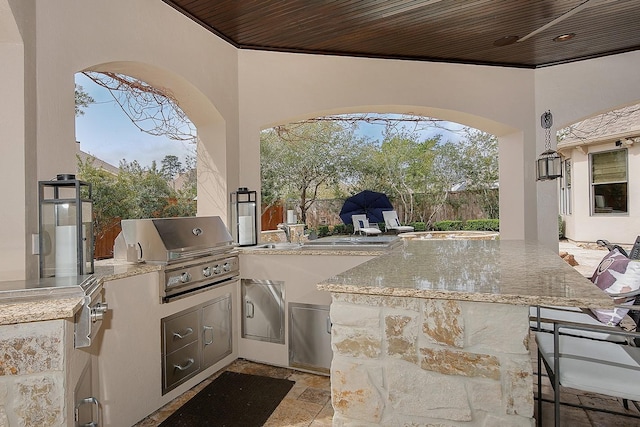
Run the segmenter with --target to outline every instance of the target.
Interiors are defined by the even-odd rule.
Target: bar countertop
[[[612,299],[559,257],[557,253],[535,242],[500,240],[449,240],[427,241],[405,241],[401,247],[319,283],[317,289],[338,293],[347,293],[500,303],[518,305],[554,305],[590,308],[604,308],[613,306]]]

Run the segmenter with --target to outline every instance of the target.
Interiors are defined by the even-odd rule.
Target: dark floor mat
[[[199,426],[234,427],[259,427],[263,425],[293,385],[295,381],[226,371],[217,378],[181,407],[161,424],[160,427],[188,427]]]

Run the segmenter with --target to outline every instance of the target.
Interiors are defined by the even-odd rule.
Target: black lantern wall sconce
[[[537,180],[541,181],[548,180],[552,180],[562,176],[560,155],[556,151],[551,149],[551,129],[553,122],[553,118],[551,113],[549,110],[541,115],[541,125],[545,130],[545,151],[538,156],[537,163]]]

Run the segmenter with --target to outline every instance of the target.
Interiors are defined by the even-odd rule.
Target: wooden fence
[[[490,217],[485,212],[482,206],[482,196],[476,193],[468,191],[461,191],[448,193],[447,200],[444,204],[437,206],[424,202],[416,201],[413,213],[407,214],[408,222],[428,222],[430,219],[432,224],[439,221],[448,220],[484,219]],[[331,226],[343,223],[339,216],[344,200],[340,199],[323,199],[315,202],[307,212],[306,225],[310,228],[316,228],[320,225],[327,225]],[[262,215],[262,230],[273,230],[277,228],[277,224],[283,221],[283,209],[280,204],[266,209]],[[392,199],[391,201],[400,218],[404,222],[405,215],[404,208],[400,202]],[[490,191],[489,197],[494,197],[497,203],[498,189]]]

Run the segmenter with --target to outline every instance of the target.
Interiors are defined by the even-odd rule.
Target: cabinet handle
[[[246,301],[246,311],[245,309],[246,314],[245,317],[248,318],[254,318],[254,304],[250,301]]]
[[[173,332],[173,336],[179,339],[183,339],[193,333],[193,329],[189,327],[187,328],[186,328],[184,332],[180,333],[181,332]]]
[[[89,397],[81,399],[76,405],[75,408],[75,417],[76,423],[79,419],[79,408],[83,405],[88,404],[92,404],[96,406],[96,414],[98,415],[98,419],[100,419],[100,405],[98,400],[94,397]],[[80,425],[78,427],[99,427],[99,423],[94,421]],[[93,410],[92,412],[92,420],[93,418]]]
[[[180,364],[174,364],[174,369],[176,369],[182,371],[186,370],[193,365],[195,359],[189,358],[184,366],[178,365]]]
[[[331,329],[332,325],[331,320],[329,316],[327,316],[326,321],[326,332],[329,334],[331,334]]]
[[[206,346],[212,344],[214,340],[214,336],[213,329],[215,328],[208,326],[203,326],[203,331],[204,345]],[[207,341],[206,337],[206,333],[207,331],[211,331],[211,340]]]

